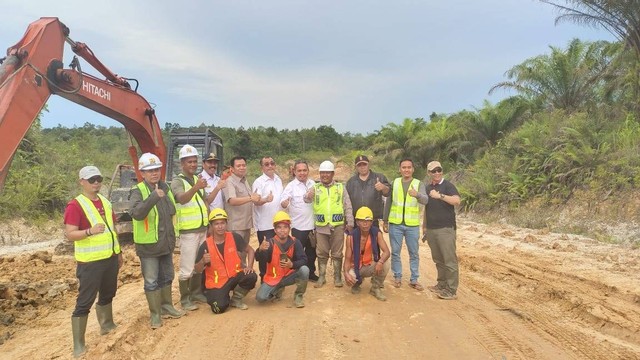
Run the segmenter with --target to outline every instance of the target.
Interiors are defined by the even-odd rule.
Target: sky
[[[138,92],[154,105],[161,128],[168,122],[189,126],[202,124],[236,128],[243,127],[273,126],[279,129],[297,129],[331,125],[339,132],[369,134],[390,123],[399,123],[405,118],[429,118],[430,113],[447,114],[481,107],[485,99],[493,103],[514,94],[500,90],[489,97],[488,90],[497,83],[506,80],[504,72],[526,59],[549,52],[549,46],[565,48],[571,39],[592,40],[612,40],[606,31],[566,23],[554,24],[557,13],[553,7],[535,0],[401,0],[389,1],[367,0],[252,0],[222,1],[112,0],[99,2],[50,0],[14,1],[0,0],[0,8],[6,10],[0,23],[0,47],[6,49],[20,40],[29,24],[43,16],[58,17],[71,31],[70,38],[87,44],[104,64],[119,75],[140,80]],[[119,126],[118,122],[53,95],[41,122],[44,127],[81,126],[87,122],[104,126]],[[68,65],[74,54],[66,45],[63,62]],[[83,71],[99,76],[85,61]]]

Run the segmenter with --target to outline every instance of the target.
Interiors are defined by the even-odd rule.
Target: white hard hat
[[[143,170],[150,170],[159,168],[163,165],[159,158],[155,155],[151,153],[143,153],[139,159],[138,165],[138,169],[142,171]]]
[[[179,159],[183,159],[184,158],[194,156],[198,156],[198,152],[196,148],[192,146],[187,144],[182,147],[179,152]]]
[[[319,171],[321,171],[334,172],[335,170],[334,164],[331,161],[327,160],[321,163],[319,167]]]

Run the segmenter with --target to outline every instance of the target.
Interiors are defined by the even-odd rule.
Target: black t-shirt
[[[456,228],[455,207],[440,199],[429,198],[427,205],[426,203],[425,220],[427,229],[436,229],[450,227]],[[456,195],[459,196],[457,189],[452,183],[447,180],[443,179],[441,183],[434,185],[426,180],[425,190],[428,195],[432,189],[434,189],[442,194],[452,196]]]
[[[240,252],[245,250],[247,246],[247,242],[242,238],[242,236],[234,232],[232,232],[236,247],[239,253]],[[196,263],[202,259],[204,252],[207,247],[207,242],[205,241],[200,247],[197,254],[196,259]],[[224,256],[224,243],[220,244],[216,244],[220,253]],[[211,249],[209,249],[209,253],[211,254]]]

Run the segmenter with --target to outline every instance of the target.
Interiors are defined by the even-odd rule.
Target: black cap
[[[203,160],[206,161],[213,161],[211,160],[219,161],[219,160],[214,153],[209,153],[209,155]]]
[[[369,162],[369,160],[367,156],[363,155],[360,155],[356,157],[355,161],[355,165],[357,165],[362,162],[370,163]]]

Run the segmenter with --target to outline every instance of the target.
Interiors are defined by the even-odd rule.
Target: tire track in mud
[[[541,265],[529,263],[516,253],[513,258],[507,255],[495,260],[489,256],[466,257],[461,265],[469,271],[465,280],[468,286],[481,295],[493,301],[502,308],[511,309],[510,304],[518,304],[520,308],[513,310],[531,320],[527,325],[530,329],[539,333],[545,333],[581,358],[602,359],[614,357],[625,358],[633,358],[639,355],[628,346],[620,346],[625,342],[618,338],[604,337],[606,341],[597,341],[594,335],[602,332],[603,326],[594,326],[593,322],[584,321],[584,315],[580,316],[576,310],[575,302],[566,299],[569,292],[578,298],[586,298],[591,302],[599,301],[588,293],[589,286],[583,290],[578,282],[570,281],[575,277],[568,277],[566,273],[553,270],[550,264]],[[573,318],[566,318],[566,312],[572,312]],[[564,289],[558,292],[557,288]]]
[[[486,315],[482,313],[482,309],[476,308],[467,308],[462,311],[455,311],[457,316],[464,321],[466,325],[470,328],[472,334],[482,346],[486,348],[488,353],[495,359],[525,359],[538,358],[535,350],[514,340],[513,334],[508,334],[509,329],[518,328],[515,325],[506,327],[501,330],[495,325],[495,321],[490,320]]]

